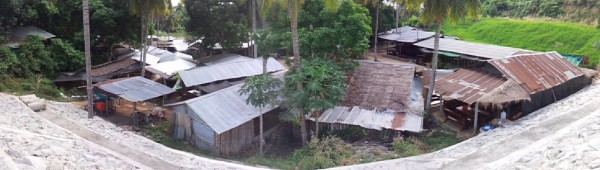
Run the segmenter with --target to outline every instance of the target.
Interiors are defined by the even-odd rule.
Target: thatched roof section
[[[389,109],[399,111],[406,110],[409,104],[408,101],[410,97],[412,89],[412,83],[414,76],[415,66],[406,64],[398,64],[375,62],[361,61],[361,66],[349,78],[348,83],[349,85],[345,99],[342,103],[343,106],[351,107],[358,106],[362,108],[382,110]]]
[[[531,100],[529,93],[520,85],[516,81],[509,79],[504,83],[500,86],[489,92],[483,96],[476,101],[485,107],[502,107],[502,104],[507,103],[519,102],[523,101],[527,101]]]

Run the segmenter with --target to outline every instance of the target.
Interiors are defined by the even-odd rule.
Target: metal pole
[[[475,104],[475,109],[474,122],[473,131],[473,135],[475,135],[478,129],[477,127],[478,121],[478,114],[479,110],[478,103],[477,101]]]

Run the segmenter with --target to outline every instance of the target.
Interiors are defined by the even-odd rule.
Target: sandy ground
[[[68,103],[50,102],[47,105],[49,110],[79,125],[90,130],[111,141],[124,146],[154,157],[172,165],[178,166],[178,169],[202,169],[206,168],[215,169],[252,169],[255,167],[250,167],[229,162],[220,161],[197,156],[189,153],[172,149],[130,131],[117,126],[100,118],[96,117],[92,119],[87,119],[87,113],[76,106]]]
[[[16,97],[0,94],[0,169],[140,169],[146,169],[148,168],[112,151],[85,140],[53,124],[42,118],[36,113],[30,110],[19,101]]]

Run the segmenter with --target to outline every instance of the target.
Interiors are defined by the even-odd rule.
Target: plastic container
[[[106,111],[106,103],[104,102],[96,102],[96,105],[95,103],[96,108],[98,111],[102,111],[102,112]]]

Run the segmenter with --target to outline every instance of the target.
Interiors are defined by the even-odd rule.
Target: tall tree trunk
[[[396,30],[394,31],[400,32],[396,29],[399,27],[399,18],[400,12],[399,14],[400,5],[399,3],[395,3],[396,7],[395,14],[395,19],[396,21],[395,26]]]
[[[434,89],[435,80],[437,67],[438,61],[439,44],[440,34],[440,25],[442,24],[437,24],[436,23],[435,28],[434,50],[434,51],[432,59],[432,66],[431,64],[432,70],[431,77],[429,86],[428,93],[425,105],[426,107],[426,117],[430,117],[431,113],[432,113],[431,106],[432,97]]]
[[[319,120],[319,115],[320,111],[317,111],[316,114],[315,119],[316,127],[316,131],[315,129],[316,133],[316,136],[318,139],[319,135],[319,122],[318,118]]]
[[[298,15],[299,11],[295,7],[296,4],[290,4],[288,11],[290,14],[292,40],[292,44],[294,59],[294,65],[295,69],[298,74],[302,72],[300,50],[298,30]],[[306,114],[302,103],[298,108],[300,116],[301,135],[302,145],[307,145],[307,133],[306,124],[305,119],[306,121]],[[298,91],[302,91],[303,87],[302,80],[299,80],[296,85]]]
[[[252,32],[255,33],[256,33],[257,16],[256,13],[256,0],[252,0],[251,4],[252,20]],[[258,57],[257,48],[256,42],[254,40],[252,41],[253,47],[253,57],[256,58]],[[265,69],[264,67],[263,69]]]
[[[260,122],[260,128],[259,141],[260,139],[259,144],[259,151],[260,149],[259,155],[262,156],[263,156],[264,152],[263,153],[263,148],[265,143],[263,131],[264,131],[263,128],[263,118],[262,107],[259,108],[260,114],[259,118]]]
[[[141,77],[145,77],[146,58],[147,46],[147,41],[148,31],[147,33],[148,27],[148,7],[148,2],[146,1],[140,1],[142,2],[140,10],[141,18],[141,36],[142,40],[141,42],[142,44],[140,52],[140,60],[142,64]]]
[[[92,83],[91,66],[91,54],[90,43],[89,12],[89,1],[87,0],[83,0],[83,14],[84,46],[85,54],[86,76],[86,80],[87,102],[88,118],[93,118],[94,114],[93,99]]]
[[[377,47],[378,43],[378,30],[379,22],[380,0],[377,0],[376,9],[376,15],[375,26],[374,43],[374,61],[378,61],[378,51]]]

